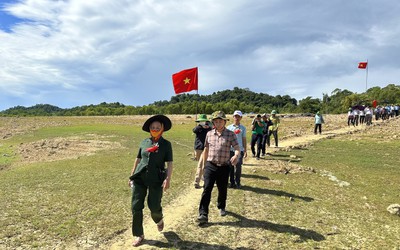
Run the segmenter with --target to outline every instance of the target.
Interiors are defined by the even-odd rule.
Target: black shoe
[[[220,209],[220,215],[222,216],[226,216],[227,214],[225,209]]]
[[[241,184],[237,184],[236,187],[238,189],[242,188],[241,187]]]
[[[208,217],[207,216],[202,214],[203,215],[199,215],[197,218],[198,223],[199,221],[199,224],[203,224],[208,222]]]
[[[229,185],[229,188],[236,188],[236,185],[232,183]]]

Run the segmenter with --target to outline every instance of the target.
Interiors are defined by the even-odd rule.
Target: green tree
[[[315,113],[320,110],[321,110],[321,104],[320,99],[316,98],[312,98],[309,96],[299,101],[299,107],[302,112],[311,113]]]

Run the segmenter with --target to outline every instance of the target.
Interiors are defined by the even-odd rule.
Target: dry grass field
[[[347,127],[346,115],[326,115],[322,135],[313,135],[313,117],[286,116],[281,118],[280,147],[267,149],[273,154],[258,161],[250,157],[246,159],[243,168],[243,189],[228,189],[228,217],[219,217],[215,204],[217,193],[213,192],[209,225],[200,228],[195,221],[201,191],[192,186],[196,164],[192,159],[193,135],[191,131],[195,124],[193,115],[178,116],[172,115],[173,128],[164,135],[174,145],[174,171],[171,189],[164,195],[163,202],[166,225],[163,233],[159,233],[148,217],[149,210],[145,208],[145,241],[140,249],[400,249],[400,217],[386,212],[387,205],[400,202],[400,191],[398,183],[400,173],[399,158],[400,119],[393,119],[387,122],[376,121],[373,126]],[[131,249],[129,190],[126,181],[136,153],[138,143],[148,135],[141,131],[142,124],[150,116],[128,116],[124,117],[60,117],[0,118],[0,204],[2,208],[0,212],[0,249]],[[244,116],[243,122],[249,129],[252,118]]]

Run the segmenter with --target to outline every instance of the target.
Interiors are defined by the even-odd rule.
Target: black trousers
[[[207,161],[205,165],[204,174],[204,187],[200,202],[199,209],[199,214],[208,216],[209,212],[209,206],[211,198],[212,191],[215,183],[217,184],[218,192],[217,205],[218,209],[225,209],[226,205],[227,193],[227,189],[229,176],[231,165],[217,166],[212,163]]]
[[[360,116],[359,120],[361,125],[362,124],[363,124],[365,120],[365,116]]]
[[[251,143],[251,148],[252,154],[258,156],[256,157],[260,157],[261,150],[262,146],[262,134],[252,134]],[[257,142],[257,154],[255,150],[255,145]]]
[[[359,115],[355,115],[354,118],[355,127],[356,126],[358,126],[359,122]]]
[[[322,124],[315,124],[314,133],[315,134],[317,134],[317,129],[320,135],[322,131]]]
[[[229,181],[230,179],[230,184],[234,185],[235,184],[240,185],[241,183],[241,178],[242,168],[244,153],[242,150],[241,152],[237,162],[236,166],[231,165],[230,174]],[[231,158],[232,156],[233,158],[234,152],[231,151],[230,154]]]
[[[270,137],[268,136],[268,132],[265,134],[263,134],[262,139],[262,147],[261,145],[262,150],[262,154],[265,154],[266,152],[266,145],[268,145],[269,147],[270,143]]]
[[[349,127],[350,125],[351,123],[354,127],[355,124],[354,123],[354,118],[352,117],[348,117],[348,123],[347,121]]]

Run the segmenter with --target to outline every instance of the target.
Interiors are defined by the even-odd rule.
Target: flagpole
[[[199,100],[198,90],[196,90],[197,97],[196,100],[196,119],[197,121],[198,107],[198,98]]]
[[[199,96],[198,91],[198,85],[196,91],[197,96],[196,101],[196,119],[197,121],[198,107]],[[198,70],[196,75],[197,81],[198,84]]]
[[[366,75],[366,93],[368,89],[367,85],[368,86],[367,84],[368,80],[368,70],[369,66],[368,59],[367,60]]]

